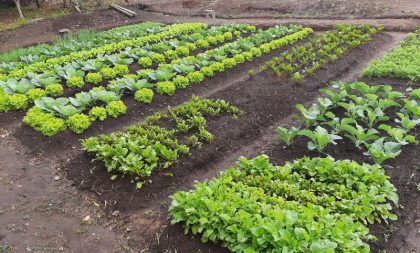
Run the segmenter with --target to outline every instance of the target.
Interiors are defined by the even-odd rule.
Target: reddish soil
[[[253,156],[263,152],[269,154],[273,162],[280,164],[305,155],[312,156],[317,154],[308,152],[302,139],[291,148],[284,149],[277,144],[274,130],[276,126],[293,124],[294,103],[310,104],[319,94],[317,90],[331,80],[353,81],[359,79],[360,72],[372,58],[376,58],[402,40],[406,34],[400,33],[378,34],[373,40],[352,50],[343,58],[318,71],[312,78],[305,79],[300,85],[293,85],[285,76],[279,80],[269,73],[248,77],[247,71],[285,49],[281,49],[252,63],[247,63],[207,80],[202,84],[178,91],[173,97],[157,96],[151,105],[147,106],[136,103],[130,98],[124,99],[129,108],[127,116],[96,124],[80,137],[67,132],[53,138],[45,138],[22,123],[23,112],[13,112],[0,115],[0,190],[3,194],[0,204],[0,248],[11,244],[15,252],[85,252],[229,252],[218,244],[202,244],[199,238],[184,234],[181,225],[172,226],[168,219],[167,208],[170,203],[168,196],[176,191],[191,189],[195,180],[209,179],[230,166],[240,155]],[[140,121],[146,116],[170,106],[174,106],[188,100],[193,94],[203,97],[226,99],[247,113],[238,120],[222,117],[208,120],[210,132],[215,133],[215,140],[199,150],[192,150],[192,155],[181,159],[176,165],[165,171],[157,171],[151,178],[152,182],[137,192],[128,179],[112,181],[101,162],[91,162],[92,158],[81,150],[79,139],[99,134],[113,132]],[[400,219],[392,223],[371,226],[371,230],[381,241],[371,244],[373,252],[420,252],[419,237],[420,222],[419,189],[419,146],[411,146],[404,149],[401,156],[387,163],[385,167],[400,195],[401,206],[395,209]],[[104,11],[90,15],[76,15],[63,19],[43,22],[0,34],[1,42],[7,44],[3,50],[44,40],[49,42],[59,28],[68,27],[75,29],[93,27],[101,29],[142,20],[168,22],[203,21],[215,24],[230,22],[251,22],[262,26],[292,22],[297,20],[248,19],[230,20],[167,16],[161,14],[144,12],[137,18],[129,20],[113,11]],[[338,159],[344,158],[362,161],[366,158],[347,143],[342,142],[327,151]],[[388,30],[398,29],[403,24],[403,30],[413,29],[417,20],[400,19],[396,20],[376,19],[368,22],[386,22]],[[300,20],[304,25],[306,21],[318,28],[331,27],[335,20]],[[365,81],[394,84],[397,89],[403,89],[408,85],[418,85],[399,80],[376,80]],[[44,30],[44,35],[37,36],[37,28]],[[174,178],[165,177],[166,172],[174,173]],[[345,22],[366,22],[366,20],[346,20]],[[82,221],[88,214],[90,218],[87,222]],[[113,25],[109,23],[110,18],[115,18]]]
[[[141,2],[147,6],[147,10],[177,15],[203,15],[205,10],[211,9],[216,11],[217,16],[227,18],[251,17],[286,18],[290,17],[297,18],[346,18],[350,19],[363,18],[401,18],[420,17],[420,6],[417,0],[401,0],[397,1],[375,0],[355,0],[351,1],[343,0],[281,0],[283,1],[273,0],[258,1],[252,0],[217,0],[213,1],[199,0],[146,0]]]

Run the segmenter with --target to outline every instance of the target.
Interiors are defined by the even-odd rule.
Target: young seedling
[[[300,128],[293,127],[289,129],[281,127],[280,127],[275,131],[277,131],[277,135],[280,141],[284,143],[288,146],[289,146],[293,143],[293,139],[299,134],[300,130]]]

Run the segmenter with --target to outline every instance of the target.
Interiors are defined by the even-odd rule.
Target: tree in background
[[[21,9],[20,0],[13,0],[13,2],[14,2],[19,13],[20,18],[22,18],[23,20],[24,17]]]

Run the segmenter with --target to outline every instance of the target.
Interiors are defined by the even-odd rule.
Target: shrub
[[[83,87],[85,83],[84,82],[83,78],[79,76],[74,76],[70,77],[67,81],[67,86],[71,88],[79,88]]]
[[[154,92],[150,89],[146,88],[142,88],[141,90],[136,91],[135,96],[135,100],[139,102],[144,102],[142,103],[150,104],[152,101],[154,94]]]
[[[113,68],[116,73],[116,75],[121,76],[123,76],[129,73],[129,69],[127,65],[118,64],[113,67],[115,68]]]
[[[104,79],[113,79],[115,78],[117,74],[115,70],[111,68],[107,67],[106,68],[102,68],[100,71],[101,74]]]
[[[66,122],[69,129],[75,133],[79,134],[83,132],[90,127],[91,123],[91,122],[88,116],[84,114],[76,114],[69,117]]]
[[[37,88],[36,89],[32,89],[27,92],[26,95],[29,100],[30,101],[32,102],[42,98],[45,97],[46,93],[43,89]]]
[[[139,58],[138,62],[140,66],[145,67],[143,68],[149,67],[153,65],[153,63],[152,59],[151,59],[148,57],[143,57]]]
[[[177,88],[186,88],[189,84],[189,80],[188,78],[184,76],[179,75],[177,76],[173,79],[173,82]]]
[[[108,104],[107,103],[106,110],[109,116],[116,118],[126,113],[127,109],[123,101],[119,100],[120,101],[113,101]]]
[[[189,73],[187,76],[187,77],[190,81],[191,83],[196,84],[197,84],[203,81],[205,77],[204,76],[200,71],[194,71],[196,72]]]
[[[21,94],[14,94],[9,97],[9,101],[11,108],[12,109],[17,110],[21,109],[25,109],[26,108],[28,104],[28,100],[26,96]]]
[[[55,97],[63,95],[64,91],[64,89],[62,85],[57,83],[57,84],[48,85],[45,89],[46,94],[50,96]]]
[[[163,81],[165,82],[158,82],[156,86],[157,87],[157,91],[160,95],[161,94],[173,95],[176,89],[176,87],[173,82],[167,81]]]
[[[107,110],[105,108],[101,107],[94,107],[90,110],[89,114],[89,118],[90,116],[91,121],[94,121],[98,119],[101,121],[104,121],[107,117]]]
[[[102,80],[102,75],[99,73],[88,73],[85,78],[86,82],[90,83],[97,84],[101,82],[102,82],[103,78]]]

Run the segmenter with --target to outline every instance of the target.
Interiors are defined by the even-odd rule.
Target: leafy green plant
[[[375,163],[380,164],[386,160],[392,158],[394,158],[400,155],[401,151],[401,144],[394,142],[389,142],[385,141],[385,138],[380,138],[370,145],[367,152],[364,154],[371,156],[375,162]]]
[[[288,147],[289,146],[292,144],[294,138],[299,135],[300,129],[300,128],[293,127],[289,129],[281,127],[280,127],[275,131],[277,131],[277,135],[280,141],[285,143]]]
[[[88,73],[85,78],[86,82],[90,83],[97,84],[101,82],[102,82],[103,78],[102,80],[102,75],[99,73]]]
[[[341,123],[340,128],[339,126],[340,130],[344,133],[344,136],[348,138],[355,143],[356,147],[361,148],[362,143],[364,146],[369,147],[369,142],[374,141],[375,141],[380,138],[378,134],[380,133],[376,130],[377,129],[371,128],[365,129],[361,126],[356,123],[354,127],[352,124],[345,123]]]
[[[416,126],[420,124],[420,119],[414,120],[416,119],[410,119],[410,117],[402,113],[398,113],[396,114],[399,118],[400,119],[395,119],[395,122],[400,123],[401,126],[407,131],[409,131],[416,127]]]
[[[16,110],[25,109],[28,105],[28,99],[25,95],[19,94],[14,94],[9,97],[9,103],[12,109]]]
[[[335,140],[339,140],[343,138],[333,133],[329,133],[326,129],[320,126],[317,126],[314,131],[308,130],[309,129],[300,130],[298,134],[298,135],[307,137],[311,140],[308,144],[308,149],[311,150],[317,150],[318,152],[322,152],[328,144],[336,144]]]
[[[169,81],[165,81],[163,82],[158,82],[156,86],[157,91],[160,95],[161,94],[173,95],[176,89],[176,87],[174,83]]]
[[[127,109],[123,101],[119,100],[120,101],[113,101],[107,104],[106,107],[106,111],[109,116],[116,118],[126,113]]]
[[[142,103],[150,104],[152,101],[154,95],[153,90],[146,88],[142,88],[144,89],[138,90],[135,94],[135,100],[139,102],[144,102]]]
[[[150,57],[151,60],[156,63],[164,63],[165,61],[165,56],[161,54],[157,53],[153,53]]]
[[[369,236],[367,228],[360,222],[373,223],[382,219],[397,219],[396,215],[390,212],[392,206],[386,201],[399,202],[395,187],[390,183],[382,167],[347,161],[336,161],[330,157],[324,158],[305,158],[288,163],[283,166],[275,166],[270,163],[267,156],[261,155],[252,159],[240,158],[235,168],[223,171],[220,175],[205,183],[197,182],[194,191],[178,192],[171,196],[172,203],[169,209],[173,224],[183,222],[185,226],[185,233],[201,234],[202,242],[221,241],[231,252],[274,252],[279,249],[294,252],[369,252],[369,247],[365,241],[374,238]]]
[[[304,78],[303,77],[299,72],[297,72],[293,74],[292,79],[295,83],[297,83],[302,82],[300,81]]]
[[[205,142],[212,140],[213,136],[206,128],[206,121],[201,119],[205,116],[216,116],[223,113],[228,113],[232,115],[238,114],[239,110],[222,100],[210,100],[194,97],[191,101],[174,108],[170,108],[166,111],[157,113],[151,116],[147,117],[146,121],[130,127],[122,132],[117,132],[109,135],[90,138],[82,142],[84,149],[91,153],[94,153],[97,159],[103,161],[109,172],[115,176],[119,174],[132,176],[137,188],[142,188],[146,178],[151,176],[152,171],[158,168],[167,168],[173,164],[181,155],[187,155],[190,151],[190,143],[183,144],[179,141],[177,135],[182,132],[185,137],[191,136],[195,136],[198,143],[201,140]],[[181,123],[185,125],[182,129],[168,127],[166,128],[160,126],[162,120],[177,123]],[[197,120],[188,121],[193,118]],[[174,126],[178,124],[169,124]]]
[[[190,73],[187,76],[188,80],[193,84],[197,84],[203,81],[205,77],[204,74],[199,71],[194,72]]]
[[[33,102],[34,101],[42,98],[46,96],[46,94],[45,90],[37,88],[36,89],[32,89],[27,92],[26,95],[29,101]]]
[[[100,121],[104,121],[107,117],[107,112],[106,108],[100,107],[93,107],[89,112],[89,116],[91,121],[94,121],[99,119]]]
[[[83,132],[90,127],[91,123],[90,119],[87,115],[83,114],[76,114],[71,116],[66,120],[66,124],[68,128],[69,129],[75,133],[79,134]]]
[[[129,73],[129,69],[127,65],[118,64],[113,67],[115,68],[113,68],[116,74],[116,75],[123,76]]]
[[[145,68],[151,67],[153,64],[152,58],[151,60],[149,57],[140,57],[138,61],[139,65]]]
[[[300,114],[296,117],[299,119],[304,123],[306,127],[308,127],[316,123],[317,121],[322,119],[323,117],[320,110],[319,106],[315,105],[313,105],[308,109],[307,109],[301,104],[296,104],[295,106],[300,112]]]
[[[117,72],[113,69],[108,67],[104,68],[103,67],[100,71],[101,76],[102,74],[103,79],[107,79],[109,80],[113,79],[117,76]]]
[[[177,88],[184,88],[188,87],[189,83],[189,79],[186,77],[179,75],[177,76],[173,79],[173,82]]]
[[[29,110],[24,118],[24,123],[34,128],[39,131],[44,135],[49,137],[58,134],[66,129],[66,125],[64,120],[59,118],[54,117],[54,115],[50,113],[45,113],[39,107],[34,107]]]
[[[48,85],[45,89],[46,95],[48,95],[54,97],[60,96],[63,95],[64,91],[64,89],[62,85],[60,84],[51,84],[53,85]]]
[[[84,82],[83,78],[79,76],[74,76],[70,77],[67,81],[67,86],[73,88],[79,88],[83,87],[85,83]]]

